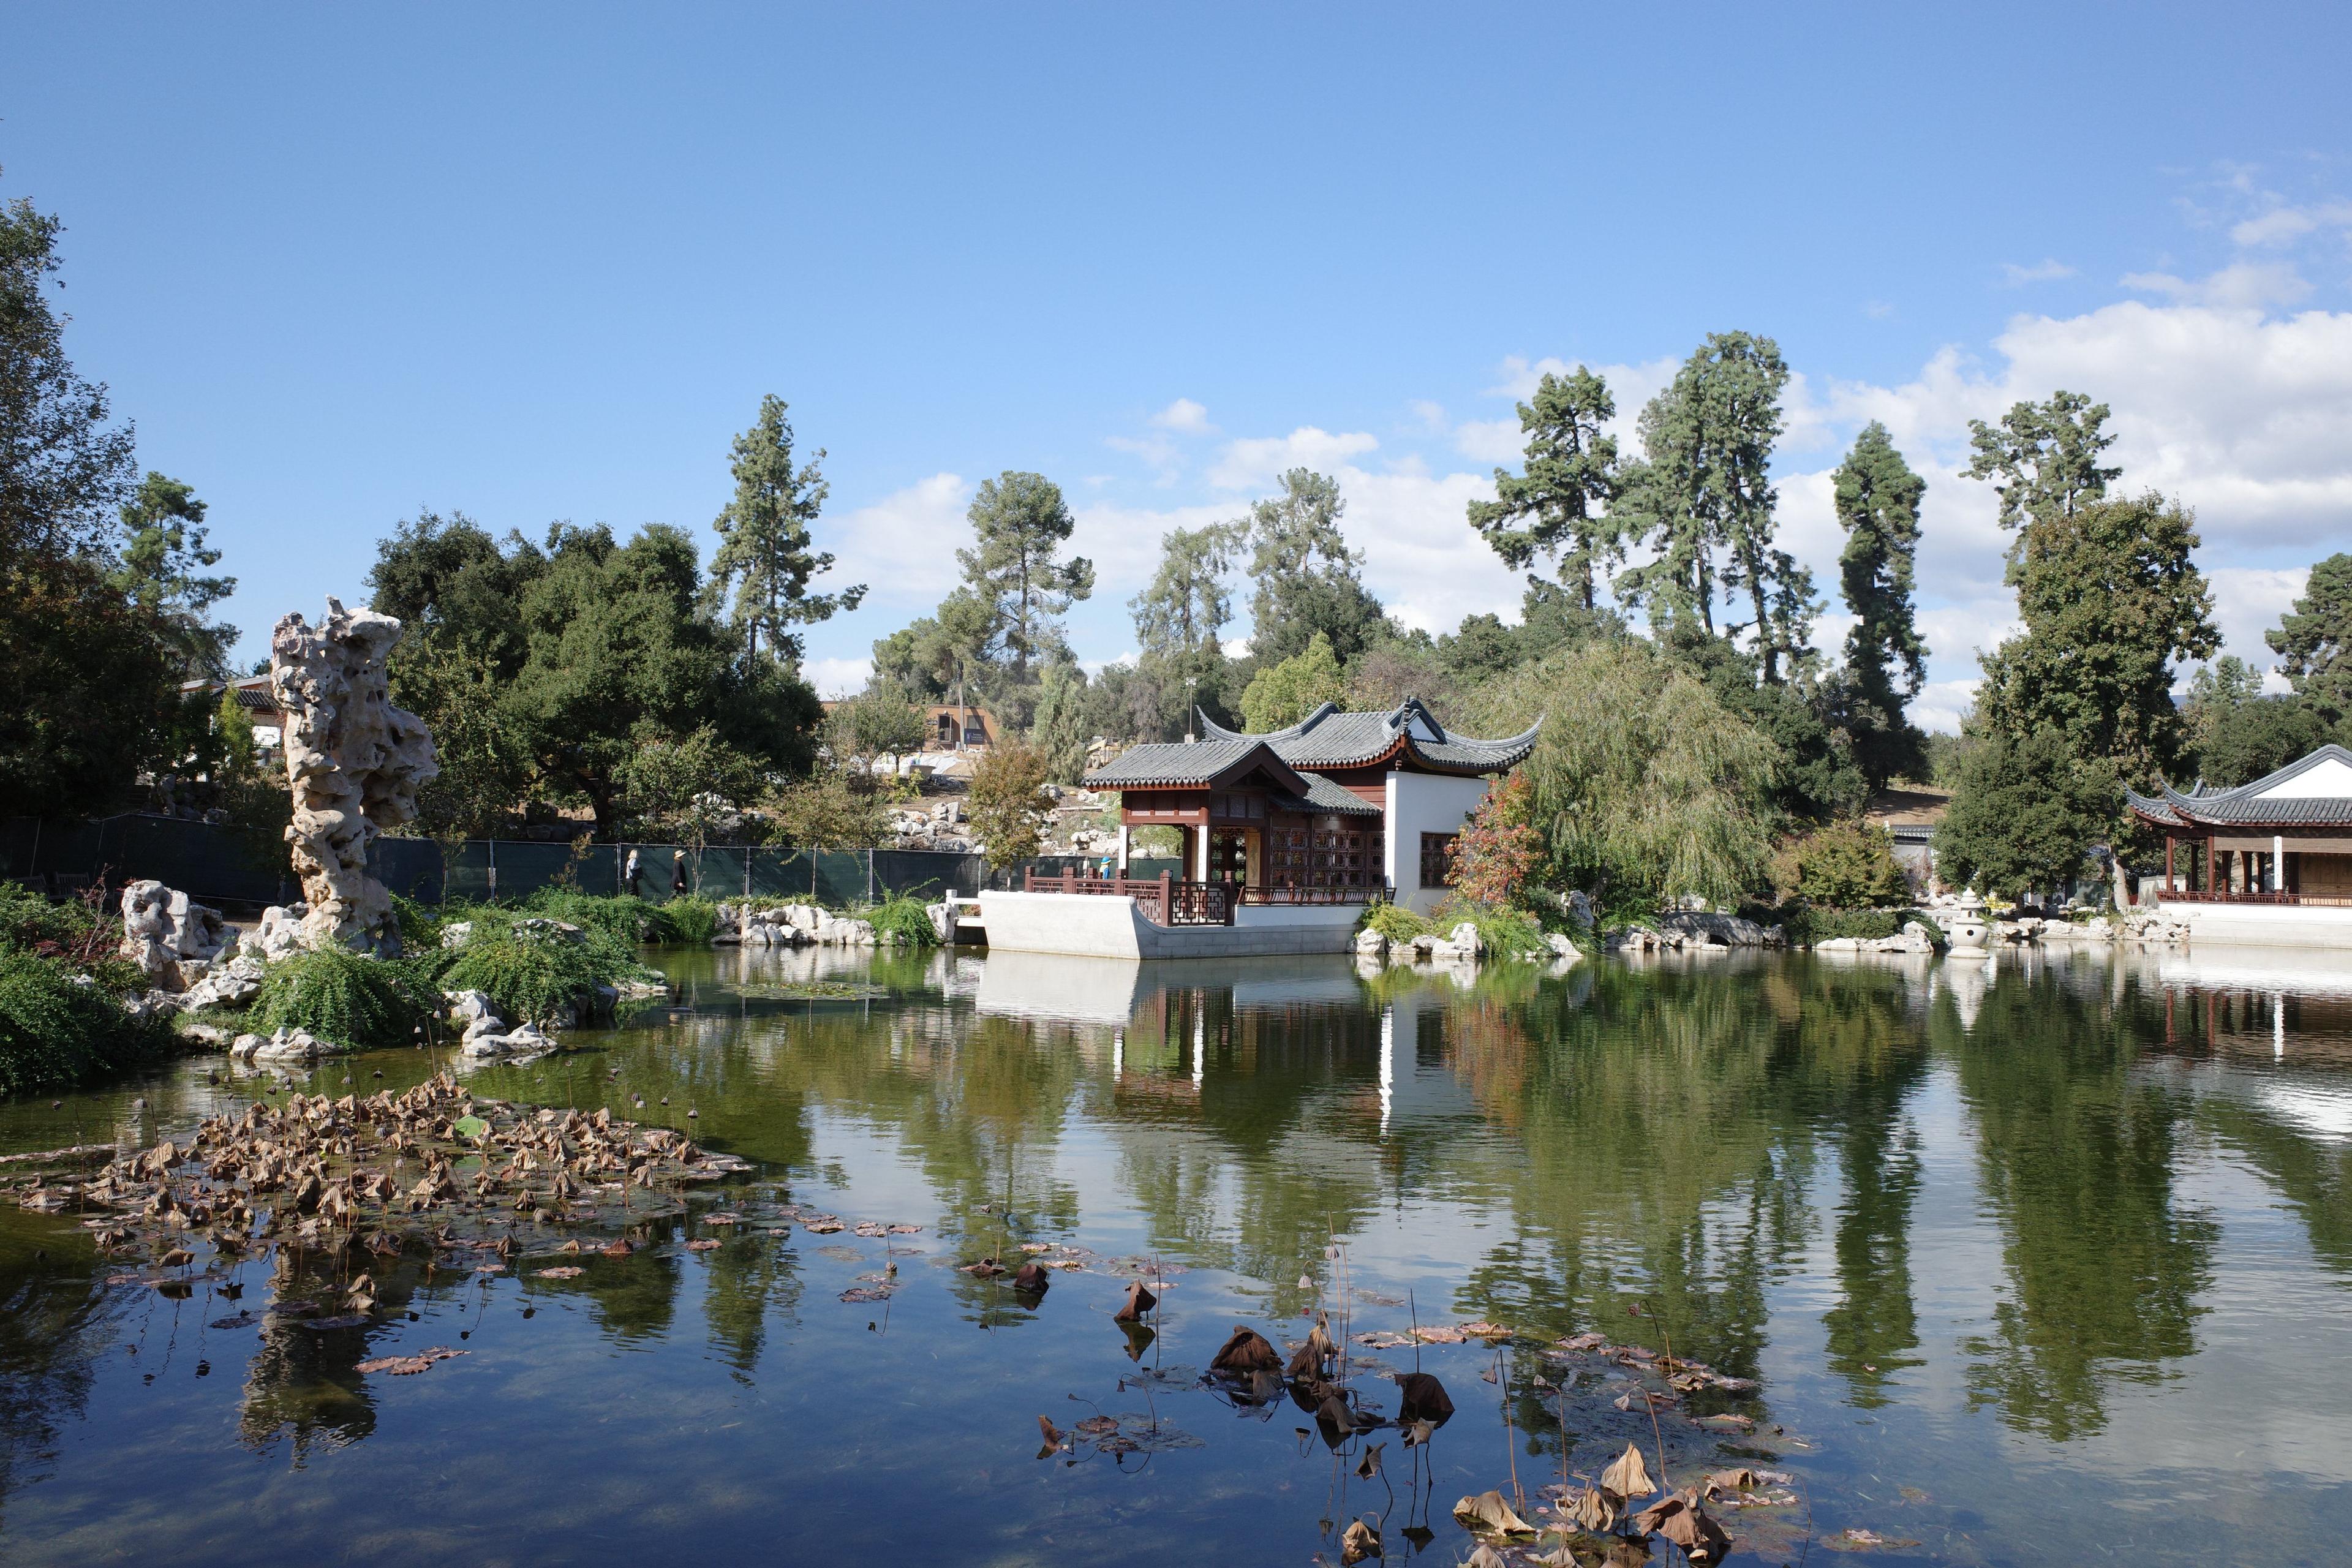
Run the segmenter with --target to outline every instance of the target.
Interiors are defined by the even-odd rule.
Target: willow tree
[[[1477,721],[1490,731],[1516,730],[1541,718],[1538,743],[1521,769],[1534,792],[1529,818],[1546,837],[1547,879],[1556,886],[1590,890],[1608,905],[1695,897],[1731,904],[1764,884],[1776,816],[1769,801],[1780,756],[1777,745],[1725,708],[1700,679],[1643,641],[1624,639],[1565,650],[1513,672],[1481,691]]]

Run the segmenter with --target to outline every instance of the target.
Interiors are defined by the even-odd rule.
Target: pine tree
[[[714,605],[733,593],[732,617],[743,632],[746,660],[756,661],[764,633],[771,658],[795,666],[803,654],[803,637],[790,628],[827,620],[837,612],[856,609],[866,591],[862,584],[828,595],[811,595],[812,579],[832,568],[835,556],[812,551],[811,527],[829,492],[818,467],[825,455],[821,448],[803,467],[794,468],[793,435],[784,401],[772,395],[762,398],[757,423],[734,439],[731,469],[736,484],[735,497],[714,522],[723,541],[711,563],[708,593]]]
[[[2101,429],[2111,410],[2105,404],[2094,405],[2083,395],[2059,390],[2043,405],[2021,400],[2003,416],[1998,428],[1979,420],[1970,420],[1973,452],[1968,473],[1975,479],[1998,479],[2000,526],[2021,531],[2010,552],[2012,565],[2032,549],[2033,523],[2071,518],[2080,508],[2105,496],[2108,482],[2120,476],[2120,468],[2100,467],[2096,458],[2116,440]]]
[[[1532,401],[1517,405],[1527,443],[1524,475],[1496,469],[1496,501],[1469,503],[1468,519],[1507,565],[1524,569],[1543,556],[1552,559],[1558,580],[1588,612],[1596,606],[1595,574],[1622,557],[1622,545],[1606,510],[1620,492],[1617,442],[1602,429],[1615,416],[1615,405],[1603,378],[1580,366],[1569,377],[1543,374]]]
[[[1695,621],[1707,637],[1715,634],[1713,604],[1716,586],[1748,595],[1754,651],[1759,679],[1773,686],[1808,659],[1811,626],[1817,610],[1811,576],[1787,552],[1774,548],[1777,492],[1768,479],[1772,447],[1782,428],[1779,398],[1790,374],[1773,340],[1735,331],[1712,335],[1680,368],[1673,383],[1645,407],[1638,424],[1645,458],[1626,472],[1618,511],[1628,538],[1646,541],[1654,559],[1620,575],[1613,585],[1621,597],[1647,608],[1654,626]]]
[[[1007,471],[982,485],[967,514],[977,536],[974,547],[958,552],[969,591],[992,612],[995,640],[1000,641],[1016,687],[1026,685],[1032,664],[1061,648],[1059,618],[1074,602],[1090,598],[1096,579],[1092,563],[1082,556],[1061,560],[1058,553],[1075,531],[1075,520],[1058,487],[1040,474]]]
[[[1302,654],[1318,634],[1325,637],[1339,663],[1349,662],[1378,637],[1386,624],[1382,605],[1360,583],[1361,553],[1349,548],[1339,523],[1346,507],[1333,479],[1302,468],[1283,474],[1281,495],[1255,502],[1247,524],[1253,547],[1252,650],[1262,663],[1270,665]]]
[[[2300,698],[2332,725],[2352,715],[2352,554],[2338,552],[2314,564],[2303,592],[2279,627],[2266,634],[2267,646],[2281,658],[2277,667]]]
[[[1893,776],[1917,776],[1926,769],[1925,737],[1905,716],[1905,705],[1924,685],[1926,646],[1916,628],[1913,605],[1914,567],[1925,481],[1911,470],[1881,423],[1865,426],[1835,475],[1834,505],[1847,539],[1840,559],[1843,598],[1855,619],[1844,647],[1848,734],[1857,762],[1873,788],[1883,787]]]

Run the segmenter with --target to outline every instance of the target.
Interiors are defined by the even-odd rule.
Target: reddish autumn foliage
[[[1454,887],[1464,899],[1494,908],[1512,907],[1542,858],[1541,837],[1532,823],[1533,788],[1523,775],[1512,774],[1488,793],[1454,844]]]

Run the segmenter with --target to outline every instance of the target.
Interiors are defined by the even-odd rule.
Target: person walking
[[[674,898],[687,897],[690,889],[684,849],[674,851],[674,868],[672,881],[672,893]]]
[[[641,880],[642,871],[639,850],[632,847],[627,855],[623,876],[623,891],[626,896],[642,897]]]

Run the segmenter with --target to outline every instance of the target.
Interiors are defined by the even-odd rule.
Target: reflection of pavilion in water
[[[1453,980],[1433,975],[1418,985],[1406,983],[1381,1000],[1349,963],[1328,956],[1276,956],[1234,960],[1210,966],[1189,961],[1125,961],[998,951],[986,959],[976,997],[981,1014],[1070,1029],[1085,1057],[1107,1063],[1121,1100],[1196,1100],[1213,1060],[1220,1074],[1247,1077],[1274,1065],[1311,1066],[1329,1082],[1361,1086],[1384,1131],[1392,1120],[1478,1114],[1471,1092],[1447,1063],[1442,1018],[1461,993]]]

